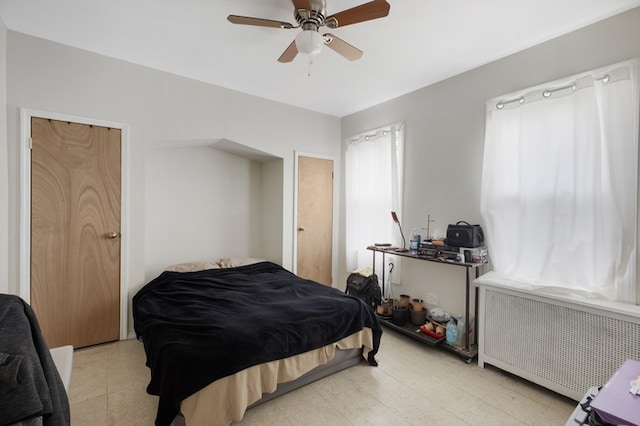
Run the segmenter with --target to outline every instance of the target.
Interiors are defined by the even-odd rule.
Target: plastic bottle
[[[414,228],[410,236],[410,253],[416,255],[418,254],[419,244],[420,246],[421,236],[419,230]]]
[[[446,342],[450,344],[454,344],[456,343],[456,339],[457,327],[455,321],[453,317],[450,317],[446,327]]]
[[[465,327],[465,323],[462,316],[458,316],[457,320],[456,335],[456,345],[460,346],[464,346],[465,344],[465,336],[466,332]]]

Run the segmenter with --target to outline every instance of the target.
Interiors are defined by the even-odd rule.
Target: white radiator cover
[[[635,306],[617,308],[612,304],[602,307],[589,303],[581,303],[555,297],[547,297],[530,292],[507,289],[499,287],[480,285],[479,304],[479,346],[478,363],[482,368],[487,363],[550,389],[578,401],[590,387],[603,385],[626,359],[640,359],[640,317]]]

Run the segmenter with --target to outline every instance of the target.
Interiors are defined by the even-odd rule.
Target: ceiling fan
[[[329,16],[326,13],[326,0],[292,0],[294,8],[294,16],[298,26],[285,22],[267,19],[233,15],[229,15],[227,19],[232,23],[237,24],[287,29],[302,28],[303,31],[299,33],[278,59],[278,61],[284,63],[291,62],[299,52],[311,55],[318,53],[324,44],[347,59],[353,61],[358,59],[363,55],[362,51],[330,33],[320,34],[319,29],[325,26],[332,29],[387,16],[391,6],[384,0],[374,0]]]

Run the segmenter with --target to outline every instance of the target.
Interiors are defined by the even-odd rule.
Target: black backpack
[[[374,309],[381,304],[381,290],[378,283],[378,279],[377,275],[373,274],[368,277],[355,273],[351,273],[347,279],[347,284],[345,293],[359,298],[365,301],[365,303]]]

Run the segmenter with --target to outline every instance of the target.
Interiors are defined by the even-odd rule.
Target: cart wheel
[[[471,358],[467,358],[466,360],[465,358],[465,363],[468,364],[470,364],[472,360]]]

